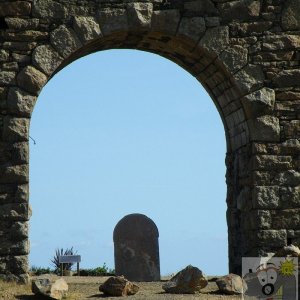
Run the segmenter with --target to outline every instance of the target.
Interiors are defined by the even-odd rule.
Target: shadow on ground
[[[49,300],[49,298],[41,296],[41,295],[19,295],[14,297],[17,299],[22,300],[43,300],[46,299],[44,300],[48,299]]]

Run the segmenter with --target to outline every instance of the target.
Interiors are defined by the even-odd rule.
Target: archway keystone
[[[212,0],[176,1],[152,0],[142,2],[134,1],[94,0],[86,1],[42,0],[0,1],[1,44],[0,57],[0,168],[0,275],[26,281],[28,272],[28,224],[30,213],[28,187],[29,183],[28,166],[28,137],[30,118],[38,94],[50,78],[71,62],[92,52],[115,48],[126,48],[153,52],[173,61],[195,76],[211,96],[223,121],[227,143],[226,163],[227,167],[227,212],[229,247],[229,266],[231,272],[240,273],[241,256],[264,255],[289,242],[300,243],[299,195],[300,181],[299,143],[300,135],[299,105],[300,101],[299,34],[300,9],[298,1],[256,0],[226,1]]]

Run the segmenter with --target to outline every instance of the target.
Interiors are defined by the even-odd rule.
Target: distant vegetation
[[[102,266],[94,268],[90,268],[80,269],[80,276],[112,276],[115,274],[115,270],[107,267],[105,263]],[[37,276],[45,274],[59,274],[61,273],[57,273],[57,271],[48,267],[48,268],[33,266],[30,268],[30,272],[33,276]],[[77,273],[75,273],[74,276],[77,276]]]
[[[105,262],[102,267],[98,267],[93,269],[94,268],[88,269],[81,269],[80,272],[80,276],[110,276],[115,274],[115,270],[114,269],[110,269],[106,266]]]
[[[61,265],[59,262],[59,256],[64,255],[76,255],[78,251],[74,251],[73,247],[72,247],[65,250],[63,248],[59,249],[56,249],[54,257],[51,260],[52,266],[55,268],[48,268],[50,267],[44,268],[45,267],[32,266],[30,270],[31,275],[36,276],[37,276],[45,274],[55,274],[60,275],[61,273]],[[90,268],[80,269],[80,276],[111,276],[115,274],[115,270],[107,267],[106,263],[103,263],[103,265],[99,267],[94,268]],[[71,270],[73,264],[64,264],[64,270]],[[78,275],[74,272],[74,276]]]
[[[50,267],[46,268],[34,266],[33,265],[30,269],[30,273],[36,276],[38,276],[44,274],[55,274],[55,270],[48,268]]]

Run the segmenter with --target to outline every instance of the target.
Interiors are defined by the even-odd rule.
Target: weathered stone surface
[[[248,120],[248,124],[250,128],[252,136],[251,137],[252,141],[271,142],[276,142],[280,140],[280,128],[279,119],[271,115],[266,115],[264,116],[258,117],[254,119]]]
[[[258,243],[259,245],[267,244],[271,247],[278,248],[278,247],[282,247],[286,245],[287,235],[286,230],[262,230],[257,233]]]
[[[49,45],[42,45],[35,48],[32,58],[33,65],[44,72],[45,74],[50,75],[54,72],[62,61],[64,59]]]
[[[6,32],[4,33],[4,37],[6,40],[13,41],[17,41],[21,42],[26,41],[30,42],[35,41],[43,41],[47,40],[49,36],[48,32],[39,31],[35,30],[25,30],[27,31],[13,32]]]
[[[271,214],[269,210],[252,210],[250,216],[250,226],[252,226],[248,229],[271,229],[272,227],[272,218]]]
[[[11,29],[22,30],[37,29],[39,25],[39,19],[27,19],[11,17],[12,18],[5,18],[5,21],[9,28]]]
[[[175,9],[170,10],[153,11],[152,18],[152,31],[154,31],[167,34],[175,35],[175,34],[177,30],[180,19],[180,14],[179,10]]]
[[[58,28],[51,32],[50,38],[52,46],[54,47],[61,56],[65,57],[69,56],[69,55],[80,47],[82,46],[82,45],[75,33],[72,29],[68,28],[64,25],[62,25],[58,27]]]
[[[253,17],[258,17],[260,13],[261,8],[261,4],[260,1],[246,0],[242,1],[233,1],[224,3],[220,3],[218,7],[220,11],[221,17],[225,20],[231,21],[234,20],[241,20],[246,21],[250,19],[253,19]]]
[[[13,164],[25,164],[29,162],[29,146],[27,142],[19,142],[13,144],[11,150],[11,160]]]
[[[13,87],[9,89],[7,101],[7,105],[9,112],[25,116],[30,116],[37,99],[37,98],[18,88],[14,87]]]
[[[7,104],[6,101],[8,89],[7,87],[0,87],[0,109],[6,108]]]
[[[0,62],[3,62],[8,61],[9,56],[9,52],[5,50],[1,49],[3,50],[0,50]]]
[[[218,287],[220,293],[231,295],[238,294],[242,294],[244,289],[243,284],[242,278],[238,275],[234,274],[231,274],[227,275],[217,279],[216,283]]]
[[[284,70],[279,73],[275,78],[273,81],[276,86],[279,87],[291,87],[296,86],[299,84],[300,78],[300,70],[296,69],[292,70]]]
[[[122,32],[128,30],[128,24],[127,11],[124,9],[116,9],[106,8],[99,11],[99,21],[101,30],[104,35],[108,35],[114,32]]]
[[[29,55],[25,55],[16,53],[13,53],[12,56],[13,60],[17,62],[18,63],[27,65],[30,64],[31,58]]]
[[[17,239],[26,239],[28,236],[28,231],[29,227],[28,222],[14,222],[10,228],[12,235]]]
[[[28,141],[29,133],[29,119],[25,118],[6,117],[4,118],[3,133],[3,139],[7,141]]]
[[[241,36],[247,36],[252,35],[252,36],[261,34],[265,31],[270,30],[273,24],[271,21],[262,21],[258,22],[254,22],[242,23],[237,22],[234,26],[235,26],[234,30]]]
[[[203,37],[200,41],[199,46],[202,47],[209,52],[215,54],[215,55],[219,55],[222,51],[229,43],[229,31],[228,27],[224,26],[220,26],[220,27],[211,28],[207,29],[204,36]]]
[[[298,0],[286,0],[284,3],[284,7],[282,12],[282,16],[281,21],[282,19],[282,26],[284,30],[299,30],[300,28],[300,4]]]
[[[297,186],[293,187],[280,187],[279,192],[280,190],[280,206],[284,208],[292,208],[299,207],[300,205],[300,186]]]
[[[48,18],[53,19],[63,19],[67,17],[68,13],[68,12],[65,6],[55,1],[51,0],[43,1],[45,0],[37,0],[34,2],[33,11],[33,16],[36,17],[46,19]]]
[[[275,102],[275,91],[272,89],[267,88],[263,88],[261,89],[256,91],[246,96],[242,99],[242,101],[246,114],[248,118],[253,118],[266,114],[270,113],[273,111]]]
[[[9,241],[5,241],[1,244],[0,251],[0,255],[28,255],[29,253],[29,241],[26,239],[22,239],[24,240],[16,241],[11,240]]]
[[[16,74],[15,72],[7,71],[0,71],[0,81],[2,85],[13,85],[15,84],[15,80]]]
[[[95,18],[91,17],[87,17],[77,16],[79,17],[74,17],[73,26],[74,29],[83,44],[91,40],[98,38],[102,36],[99,24],[96,22]]]
[[[291,167],[292,158],[293,157],[289,156],[269,155],[254,155],[252,158],[252,169],[257,170],[285,170],[291,169],[292,165]]]
[[[238,45],[234,45],[236,46],[228,47],[221,53],[220,57],[225,66],[229,69],[230,72],[234,73],[246,66],[248,61],[248,50],[241,46]]]
[[[19,51],[27,51],[31,50],[36,47],[37,43],[35,42],[4,42],[3,44],[3,48],[5,49]]]
[[[271,212],[273,213],[272,218],[272,228],[276,229],[280,229],[285,228],[286,230],[291,229],[293,230],[300,229],[300,212],[299,208],[295,208],[293,209],[287,209],[281,210],[277,212]]]
[[[133,295],[137,293],[139,289],[139,286],[129,281],[122,276],[118,276],[116,277],[111,277],[106,281],[102,284],[100,285],[99,290],[101,292],[108,296],[126,296]]]
[[[269,51],[286,49],[288,50],[292,50],[296,49],[300,47],[300,40],[299,35],[293,34],[283,34],[279,35],[276,35],[266,36],[263,41],[262,46],[262,50],[266,50]]]
[[[31,211],[28,205],[27,204],[11,203],[12,204],[8,204],[0,205],[0,209],[1,215],[4,221],[4,219],[8,219],[16,221],[28,221],[31,215]],[[16,176],[23,176],[19,174],[24,172],[28,172],[28,168],[27,170],[19,168],[18,169],[14,168],[13,172],[11,167],[7,173],[8,175],[13,176],[16,178]],[[26,176],[24,175],[23,175],[24,178]],[[11,173],[9,172],[12,171]],[[20,179],[19,177],[17,178]]]
[[[15,62],[7,62],[2,64],[2,69],[8,71],[18,71],[19,69],[18,64]]]
[[[14,274],[18,275],[25,275],[28,271],[28,260],[27,256],[23,255],[19,255],[21,256],[0,256],[0,273],[2,274],[6,274],[8,270],[14,270]],[[12,277],[12,279],[16,279],[20,278],[20,276],[17,277]]]
[[[204,0],[200,1],[185,1],[184,4],[184,8],[187,12],[196,13],[197,13],[197,15],[205,16],[210,15],[216,15],[218,14],[218,10],[216,8],[214,4],[211,0]]]
[[[284,124],[284,131],[285,137],[289,139],[296,138],[300,136],[300,120],[293,120],[289,122]]]
[[[185,17],[187,18],[182,18],[180,24],[178,31],[178,35],[181,35],[189,38],[197,42],[200,38],[205,32],[206,29],[205,22],[204,18],[200,17],[193,17],[189,18]]]
[[[162,287],[167,293],[178,294],[193,294],[203,288],[207,286],[208,282],[204,275],[203,275],[202,271],[197,268],[190,265],[186,267],[186,268],[182,270],[173,277],[172,277],[170,281],[166,282]]]
[[[236,79],[237,84],[240,89],[242,93],[248,93],[258,89],[262,87],[265,77],[262,69],[261,66],[255,65],[248,65],[234,75],[235,81]]]
[[[13,16],[25,16],[30,14],[31,10],[31,5],[29,2],[21,1],[8,1],[6,2],[1,2],[0,5],[0,17]]]
[[[289,170],[287,171],[278,173],[275,177],[274,180],[274,184],[290,186],[296,186],[300,185],[300,173],[294,170]]]
[[[153,221],[144,215],[140,214],[131,214],[121,219],[115,227],[113,237],[114,241],[115,261],[115,265],[116,275],[123,275],[130,280],[137,281],[160,281],[159,249],[158,240],[159,235],[158,230]]]
[[[218,17],[205,17],[206,26],[209,27],[215,27],[220,26],[220,18]]]
[[[251,209],[252,207],[252,205],[250,195],[250,191],[249,187],[246,187],[242,189],[238,196],[236,201],[237,201],[236,205],[237,209],[241,210],[242,211],[247,211]],[[232,206],[235,207],[235,205]]]
[[[291,61],[294,55],[294,51],[282,51],[280,52],[262,52],[257,55],[258,56],[253,57],[253,61],[256,63],[258,62],[271,61],[269,62],[278,61]]]
[[[274,185],[271,179],[271,175],[269,171],[253,171],[253,180],[258,184],[256,185],[263,186],[269,186]]]
[[[129,24],[128,24],[130,29],[136,31],[148,29],[150,29],[151,25],[151,20],[153,9],[153,4],[148,2],[144,3],[143,3],[137,2],[139,3],[129,3],[127,6]]]
[[[34,294],[48,297],[52,299],[60,300],[66,297],[68,292],[68,285],[64,279],[63,278],[55,279],[53,277],[47,276],[42,276],[44,277],[39,277],[39,278],[32,281],[32,291]]]
[[[17,76],[17,82],[20,87],[25,90],[35,95],[38,95],[42,87],[46,84],[47,80],[47,76],[32,66],[26,66]]]
[[[253,190],[252,199],[252,203],[254,208],[267,209],[274,209],[278,208],[279,204],[279,187],[277,186],[255,186]]]

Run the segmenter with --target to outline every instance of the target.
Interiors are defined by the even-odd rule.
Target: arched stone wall
[[[196,77],[209,93],[217,108],[223,121],[227,142],[227,213],[229,244],[229,266],[231,272],[240,273],[242,256],[263,255],[291,242],[300,243],[300,162],[299,158],[300,142],[300,78],[299,57],[300,5],[298,0],[225,0],[189,0],[185,1],[147,0],[134,1],[102,0],[43,0],[9,1],[0,1],[0,146],[0,273],[5,277],[12,277],[27,281],[29,244],[28,237],[28,223],[31,213],[29,202],[29,157],[28,136],[31,113],[41,89],[54,74],[71,62],[87,54],[105,49],[122,48],[145,50],[161,55],[175,62]]]

